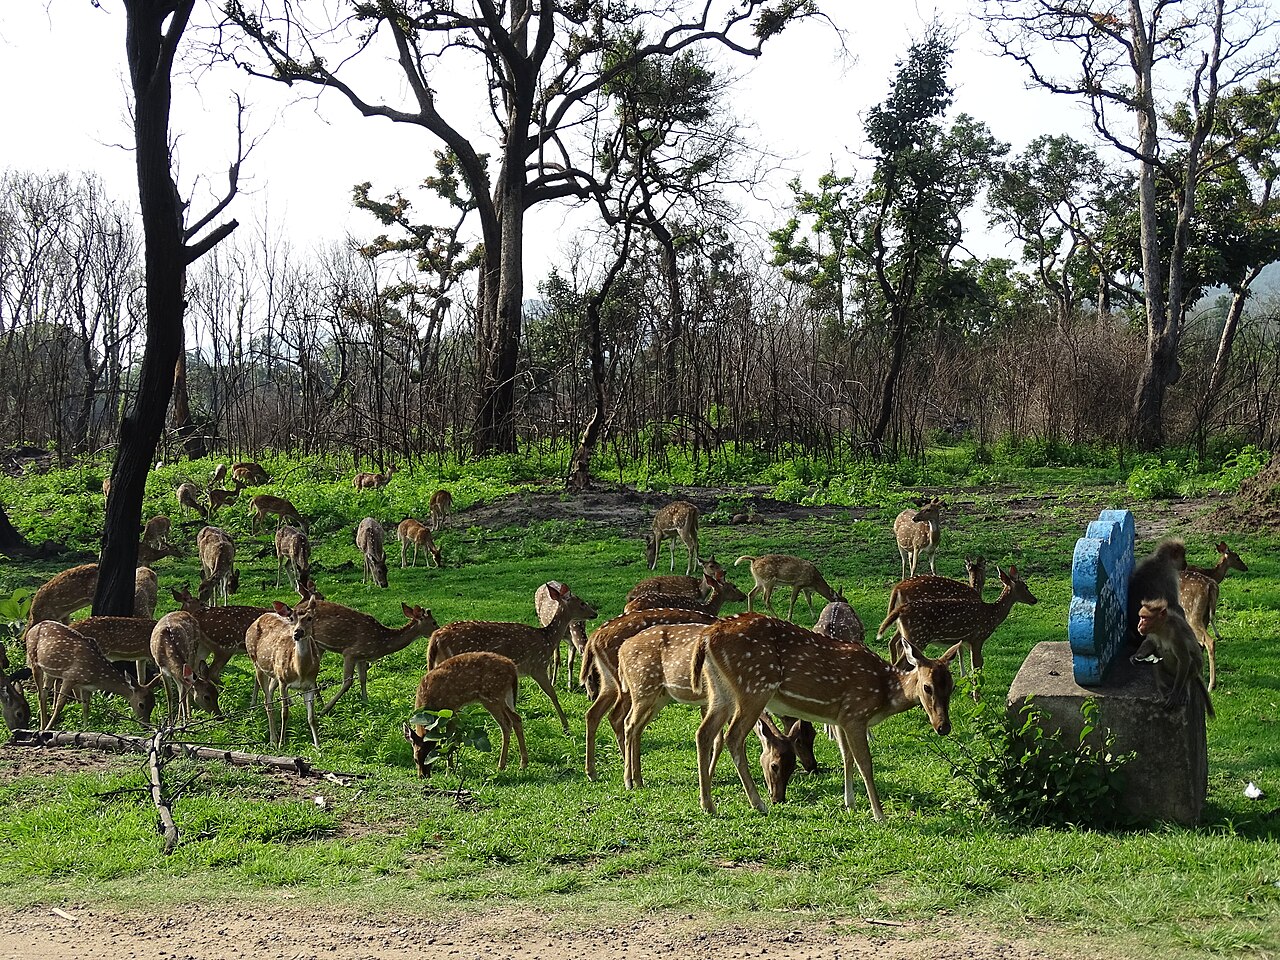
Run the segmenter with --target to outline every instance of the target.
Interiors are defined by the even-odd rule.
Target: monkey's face
[[[1158,630],[1164,623],[1167,617],[1167,607],[1159,605],[1149,605],[1145,604],[1140,608],[1137,628],[1140,635],[1145,637],[1154,630]]]

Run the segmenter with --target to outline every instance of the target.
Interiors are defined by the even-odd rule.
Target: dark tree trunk
[[[890,362],[883,385],[878,416],[869,438],[872,449],[878,456],[883,450],[883,443],[891,421],[895,394],[904,362],[907,343],[907,321],[902,315],[902,307],[894,308],[894,329]]]
[[[207,455],[208,449],[207,441],[203,433],[192,420],[186,363],[185,344],[180,345],[174,380],[172,425],[183,446],[186,455],[192,459],[199,459]]]
[[[30,552],[31,546],[22,535],[11,523],[3,506],[0,504],[0,553],[13,557],[24,555]]]

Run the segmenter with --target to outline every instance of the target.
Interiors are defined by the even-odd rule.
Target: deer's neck
[[[872,716],[873,723],[913,708],[920,703],[918,687],[919,682],[918,675],[914,668],[908,669],[892,665],[881,659],[881,668],[883,673],[887,694],[886,703]]]
[[[541,630],[548,644],[553,647],[559,644],[567,632],[572,619],[572,614],[567,606],[561,605],[557,610],[550,622]]]
[[[985,624],[991,632],[1006,619],[1015,602],[1012,589],[1005,586],[998,598],[994,603],[982,602],[982,616]]]
[[[378,646],[383,652],[385,656],[399,651],[410,645],[413,641],[424,635],[423,624],[416,621],[411,621],[398,629],[394,630],[383,628],[382,634],[379,638]]]
[[[1212,579],[1220,584],[1225,578],[1229,569],[1228,558],[1223,555],[1215,566],[1206,570],[1205,573]]]

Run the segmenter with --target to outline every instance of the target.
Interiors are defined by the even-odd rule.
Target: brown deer
[[[135,571],[135,590],[133,616],[154,619],[156,606],[158,601],[158,578],[154,571],[144,566],[138,566]]]
[[[168,546],[171,529],[171,519],[164,515],[156,515],[149,519],[143,528],[142,541],[157,550],[162,550]]]
[[[39,704],[40,729],[46,730],[55,725],[71,695],[78,697],[87,716],[93,691],[118,694],[128,701],[136,718],[143,724],[149,723],[155,702],[152,687],[160,680],[158,676],[146,684],[135,683],[117,670],[99,650],[93,641],[63,624],[53,621],[41,621],[26,634],[26,654]],[[61,681],[51,714],[47,702],[48,688],[53,680]]]
[[[97,587],[98,564],[92,563],[71,568],[56,575],[39,588],[33,598],[28,612],[28,624],[33,625],[46,619],[66,623],[74,612],[90,605]],[[145,567],[139,567],[135,574],[134,616],[151,616],[156,603],[155,573]]]
[[[22,681],[32,675],[29,666],[12,672],[3,644],[0,644],[0,714],[3,718],[6,726],[11,731],[30,729],[31,720],[30,704],[21,686]]]
[[[716,812],[711,793],[715,739],[727,723],[723,746],[732,758],[749,801],[761,812],[767,811],[748,769],[744,750],[745,738],[765,710],[836,726],[844,764],[844,804],[851,809],[855,801],[853,774],[855,763],[862,776],[875,820],[885,819],[874,783],[868,729],[887,717],[913,708],[917,703],[923,706],[935,731],[944,737],[950,733],[949,706],[954,684],[948,666],[961,649],[958,643],[935,661],[910,644],[905,645],[903,665],[890,665],[863,644],[850,644],[815,634],[792,624],[749,612],[725,619],[706,630],[691,660],[691,688],[708,696],[708,708],[697,732],[700,799],[704,812]]]
[[[826,603],[812,631],[835,639],[853,643],[865,643],[865,627],[856,611],[847,602],[838,600]]]
[[[196,484],[189,482],[183,482],[177,486],[176,491],[177,504],[184,515],[188,511],[192,511],[202,519],[207,519],[208,515],[207,508],[201,501],[201,490]]]
[[[677,500],[663,507],[655,514],[646,544],[646,559],[650,570],[656,568],[659,551],[663,540],[670,538],[671,569],[674,570],[675,541],[678,537],[685,547],[688,555],[686,574],[691,574],[699,554],[699,510],[693,503]]]
[[[623,642],[618,650],[617,669],[622,689],[631,701],[624,728],[624,785],[629,790],[643,787],[640,753],[641,739],[646,727],[668,703],[675,702],[705,707],[707,702],[704,690],[694,691],[691,686],[690,665],[694,652],[710,625],[683,624],[650,627]],[[796,767],[795,736],[798,732],[798,720],[789,734],[782,734],[766,716],[756,727],[763,748],[761,767],[772,801],[778,804],[785,801],[787,787]]]
[[[387,486],[395,472],[397,468],[391,467],[386,474],[380,473],[358,472],[353,479],[353,486],[355,490],[381,489]]]
[[[415,567],[419,549],[423,549],[428,555],[428,565],[430,565],[430,558],[434,558],[436,566],[442,567],[441,552],[434,542],[430,528],[416,519],[407,518],[398,525],[397,532],[401,554],[401,569],[406,567],[407,548],[410,542],[413,546],[413,557],[411,566]]]
[[[388,588],[388,574],[385,553],[385,530],[379,521],[371,517],[366,517],[360,521],[355,533],[355,543],[364,558],[364,573],[362,583],[372,580],[380,588]]]
[[[270,478],[264,468],[257,463],[249,462],[237,462],[231,466],[231,473],[233,480],[237,481],[244,486],[260,486],[269,482]]]
[[[1191,572],[1201,574],[1209,577],[1220,584],[1232,569],[1247,573],[1249,569],[1240,556],[1229,548],[1225,542],[1220,541],[1214,546],[1220,555],[1219,561],[1215,566],[1207,568],[1194,566],[1188,564],[1185,569]]]
[[[627,594],[626,600],[630,601],[640,596],[648,594],[656,594],[694,597],[705,600],[710,596],[710,588],[707,578],[725,580],[726,572],[713,555],[700,561],[702,568],[702,576],[692,576],[671,574],[648,577],[637,583]]]
[[[620,753],[625,747],[625,719],[630,708],[630,698],[622,691],[617,672],[617,658],[620,647],[629,638],[648,628],[666,624],[713,624],[717,618],[705,612],[674,608],[665,608],[624,614],[606,622],[590,635],[584,648],[580,676],[581,684],[591,692],[595,676],[594,693],[586,715],[586,745],[585,772],[588,779],[596,779],[595,760],[597,731],[601,720],[608,716]]]
[[[229,594],[238,590],[239,576],[235,566],[235,544],[229,534],[219,527],[205,526],[198,533],[196,542],[202,570],[202,581],[199,587],[200,598],[207,603],[219,596],[223,605],[227,604]]]
[[[277,527],[287,521],[306,531],[306,523],[292,503],[287,498],[266,494],[258,494],[250,499],[251,521],[251,527],[255,533],[268,515],[277,515]]]
[[[453,498],[451,492],[445,489],[438,489],[431,496],[429,502],[429,518],[432,529],[438,531],[443,528],[453,510]]]
[[[208,608],[185,584],[182,590],[171,590],[173,597],[179,604],[182,610],[195,616],[213,655],[205,674],[215,683],[219,682],[226,665],[233,655],[246,653],[245,644],[246,632],[252,624],[270,610],[264,607],[232,605]],[[256,703],[256,686],[253,695]]]
[[[103,478],[101,488],[104,499],[109,499],[111,489],[112,485],[110,476],[109,475]]]
[[[427,673],[420,682],[415,699],[415,710],[450,710],[455,712],[472,703],[479,703],[490,713],[502,731],[502,742],[497,770],[505,770],[509,751],[510,734],[514,728],[521,757],[520,769],[527,769],[528,757],[522,722],[514,707],[518,689],[518,668],[510,658],[494,653],[479,651],[460,654],[445,660]],[[412,747],[414,758],[420,777],[426,778],[430,773],[426,760],[429,748],[425,728],[405,725],[404,732]]]
[[[155,618],[135,617],[92,616],[72,623],[70,628],[93,640],[104,655],[113,662],[134,662],[136,676],[140,680],[146,676],[146,664],[153,662],[150,643],[152,633],[156,625]]]
[[[209,510],[209,518],[215,516],[218,511],[224,507],[233,505],[237,503],[243,485],[237,480],[233,480],[233,490],[227,490],[210,486],[208,490]]]
[[[228,466],[224,463],[218,463],[211,473],[210,477],[209,486],[220,488],[224,486],[226,478],[228,474]]]
[[[1197,641],[1207,654],[1209,669],[1208,691],[1216,689],[1216,651],[1215,634],[1221,640],[1215,622],[1216,608],[1220,593],[1220,584],[1211,577],[1189,570],[1180,571],[1179,590],[1179,600],[1184,612],[1184,619],[1195,634]],[[1211,626],[1214,633],[1208,632]]]
[[[718,579],[704,576],[704,585],[709,593],[705,600],[685,595],[643,594],[627,601],[623,613],[630,613],[649,609],[680,608],[706,612],[717,617],[724,603],[729,602],[739,602],[749,599],[736,585],[726,579]]]
[[[321,652],[313,637],[314,614],[313,601],[305,599],[292,608],[276,601],[273,613],[264,614],[251,625],[245,636],[246,651],[254,664],[256,680],[264,695],[264,707],[267,714],[269,741],[283,747],[288,735],[288,715],[291,690],[300,690],[303,695],[313,746],[319,747],[315,699]],[[277,690],[281,693],[280,724],[278,736],[272,711],[272,699]]]
[[[755,584],[746,597],[749,612],[752,608],[752,597],[759,591],[762,595],[765,606],[774,611],[771,599],[772,591],[779,585],[792,587],[792,591],[786,619],[791,619],[797,597],[803,590],[811,615],[815,613],[812,596],[816,592],[829,602],[845,599],[838,591],[831,588],[813,563],[794,556],[778,554],[769,554],[756,557],[745,555],[735,560],[735,567],[745,561],[750,561],[750,568]]]
[[[935,558],[941,530],[941,512],[947,508],[946,502],[939,498],[917,502],[917,508],[902,511],[895,520],[893,527],[902,563],[902,579],[907,579],[908,558],[910,558],[910,574],[915,575],[920,555],[925,552],[928,556],[931,575],[936,573]]]
[[[488,651],[507,656],[515,662],[521,674],[532,678],[549,698],[560,720],[565,734],[569,733],[568,722],[548,674],[553,655],[572,621],[594,619],[598,614],[596,609],[575,595],[563,583],[553,582],[549,585],[551,595],[560,606],[549,625],[537,628],[518,623],[463,621],[449,624],[440,628],[432,635],[428,653],[428,669],[432,668],[446,659],[463,652]]]
[[[194,705],[221,719],[217,686],[207,678],[201,652],[209,646],[194,615],[181,611],[165,614],[156,624],[150,638],[151,657],[156,663],[166,691],[166,708],[167,726],[191,721]]]
[[[310,563],[311,549],[307,534],[299,528],[284,524],[276,530],[274,544],[277,560],[277,579],[276,586],[279,587],[282,573],[287,568],[296,587],[300,592],[302,585],[310,578]]]
[[[180,555],[180,552],[174,544],[166,544],[158,549],[145,541],[140,541],[138,546],[137,563],[147,566],[167,557]]]
[[[545,627],[551,623],[559,609],[560,603],[552,596],[549,583],[544,583],[535,590],[534,601],[535,609],[540,625]],[[584,620],[575,620],[570,622],[567,634],[568,640],[568,648],[567,669],[569,677],[572,678],[575,658],[581,655],[586,643],[586,629]],[[561,665],[561,650],[557,643],[553,661],[551,678],[554,685],[558,678]]]
[[[980,670],[983,664],[982,646],[986,640],[1006,618],[1017,601],[1033,606],[1038,602],[1019,575],[1016,565],[1003,570],[996,566],[997,573],[1003,589],[994,603],[987,603],[970,590],[968,596],[942,596],[930,593],[935,578],[912,578],[898,584],[895,589],[898,602],[878,629],[877,642],[883,637],[887,629],[896,622],[900,633],[893,643],[895,662],[901,657],[905,644],[924,650],[932,643],[957,644],[969,651],[972,671]],[[976,686],[972,694],[977,700],[978,692]],[[958,664],[963,675],[963,659]]]
[[[986,579],[986,559],[980,555],[973,556],[966,556],[964,561],[967,578],[970,586],[979,596],[983,595]]]
[[[402,650],[419,637],[429,636],[439,627],[430,611],[402,603],[402,612],[409,622],[398,628],[388,628],[371,616],[333,602],[318,600],[314,602],[313,637],[321,648],[339,653],[343,659],[343,682],[341,687],[320,710],[321,715],[327,714],[352,685],[358,671],[361,700],[367,704],[367,670],[372,662]]]

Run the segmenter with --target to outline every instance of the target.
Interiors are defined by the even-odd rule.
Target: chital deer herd
[[[885,818],[872,770],[869,728],[889,717],[920,706],[937,734],[949,734],[954,661],[962,674],[982,670],[984,645],[1017,604],[1038,602],[1015,566],[994,566],[1002,590],[994,602],[982,599],[987,566],[982,556],[963,558],[967,582],[936,575],[944,500],[926,499],[898,515],[892,527],[902,567],[874,642],[888,647],[887,659],[871,649],[859,614],[809,559],[788,554],[742,555],[734,565],[749,563],[754,585],[744,594],[713,556],[700,557],[698,506],[680,499],[659,509],[645,538],[645,563],[654,570],[666,539],[674,572],[676,539],[687,548],[686,573],[649,576],[628,592],[622,613],[587,633],[598,609],[557,580],[541,584],[533,595],[539,626],[471,619],[439,625],[429,609],[402,601],[405,624],[391,628],[361,611],[325,599],[314,588],[311,543],[300,511],[285,497],[260,492],[249,500],[253,531],[275,515],[276,588],[287,571],[302,600],[268,607],[226,605],[237,588],[236,544],[227,530],[206,524],[195,537],[202,575],[196,594],[187,586],[169,591],[181,609],[155,619],[158,582],[152,569],[138,567],[134,617],[94,617],[63,625],[93,599],[98,566],[85,564],[53,577],[34,595],[25,639],[30,682],[38,694],[40,727],[52,728],[74,695],[87,713],[94,690],[123,696],[140,722],[150,723],[158,688],[166,689],[166,724],[190,724],[197,709],[222,717],[218,696],[224,671],[233,656],[246,656],[254,668],[253,702],[261,689],[270,743],[286,744],[290,701],[303,698],[312,746],[320,745],[319,722],[358,680],[361,702],[369,704],[368,666],[428,637],[424,673],[414,699],[415,711],[455,711],[479,703],[503,732],[498,768],[505,771],[513,730],[523,771],[530,765],[524,725],[516,707],[520,676],[530,676],[546,695],[565,735],[571,726],[555,687],[562,641],[568,638],[569,668],[587,690],[585,774],[597,780],[597,731],[607,717],[617,743],[625,789],[643,789],[641,739],[666,704],[697,706],[703,715],[694,740],[701,807],[714,814],[712,780],[719,753],[728,752],[750,805],[767,810],[747,763],[745,741],[754,731],[761,745],[760,765],[771,802],[783,802],[796,765],[815,773],[813,724],[827,724],[842,754],[844,806],[855,806],[855,770],[861,777],[875,820]],[[1178,595],[1170,604],[1141,596],[1144,637],[1161,637],[1165,617],[1208,652],[1208,691],[1216,687],[1216,614],[1223,578],[1248,566],[1221,542],[1216,566],[1180,570]],[[202,501],[200,486],[185,482],[175,490],[179,508],[209,519],[243,490],[271,482],[262,466],[245,462],[215,470]],[[443,488],[431,495],[423,521],[408,517],[396,527],[402,571],[416,565],[419,550],[441,566],[436,539],[453,510],[453,496]],[[366,580],[387,588],[386,528],[370,515],[354,528]],[[22,686],[28,671],[12,671],[0,646],[0,709],[12,730],[32,722]],[[173,554],[172,526],[166,516],[154,516],[142,535],[149,557]],[[404,726],[420,776],[429,775],[431,745],[426,727]],[[790,622],[802,593],[812,616],[814,593],[828,601],[812,631]],[[781,586],[792,589],[785,620],[751,610],[758,600],[773,612],[772,593]],[[319,676],[329,653],[342,660],[341,680],[326,699]],[[382,490],[395,473],[356,473],[354,491]],[[724,604],[745,603],[747,612],[721,616]],[[935,660],[925,654],[934,644],[946,648]],[[133,662],[133,677],[112,664]],[[930,573],[916,572],[927,556]]]

